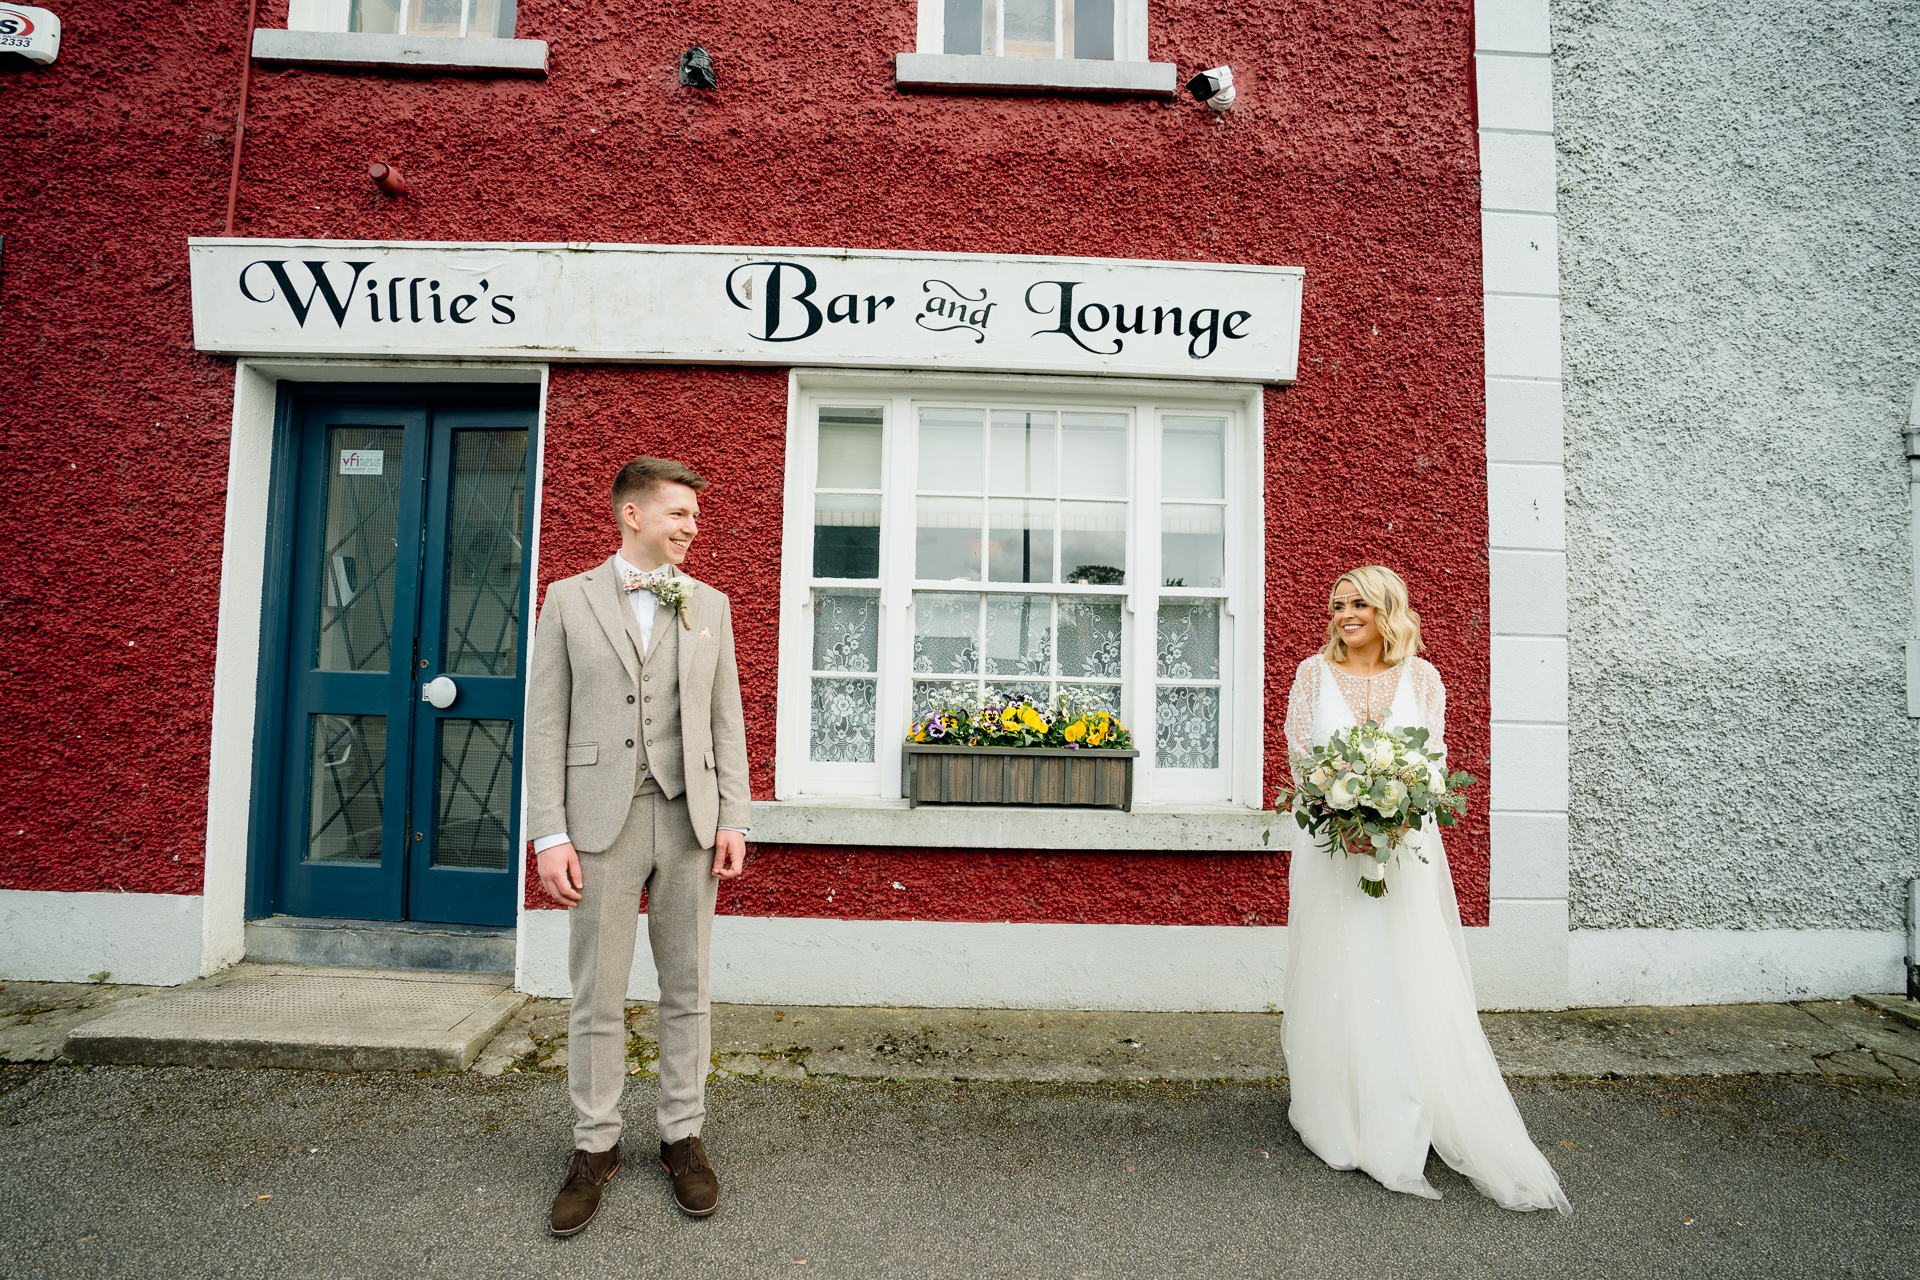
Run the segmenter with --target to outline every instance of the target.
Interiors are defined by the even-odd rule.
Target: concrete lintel
[[[1273,816],[1269,813],[1228,805],[1186,807],[1137,805],[1131,814],[1115,810],[941,805],[910,809],[905,800],[840,801],[821,799],[753,803],[752,836],[753,842],[904,847],[1187,851],[1192,852],[1254,851],[1279,845],[1263,846],[1261,838]]]
[[[262,62],[344,68],[394,68],[438,72],[465,73],[469,72],[543,77],[547,75],[548,42],[537,40],[385,34],[256,28],[253,38],[252,57]]]
[[[1174,63],[1001,57],[985,55],[930,54],[903,52],[896,56],[896,85],[902,89],[957,91],[997,94],[1055,94],[1108,97],[1144,96],[1173,98],[1178,90],[1177,68]]]

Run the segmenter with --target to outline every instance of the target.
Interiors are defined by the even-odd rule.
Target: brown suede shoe
[[[567,1237],[582,1231],[597,1213],[602,1197],[602,1188],[617,1172],[621,1165],[620,1149],[617,1143],[606,1152],[592,1153],[582,1150],[574,1150],[566,1181],[554,1200],[550,1217],[550,1233],[557,1237]]]
[[[661,1166],[671,1177],[674,1198],[678,1207],[690,1216],[707,1216],[717,1208],[718,1188],[717,1177],[707,1161],[700,1138],[695,1135],[670,1144],[664,1141],[660,1145]]]

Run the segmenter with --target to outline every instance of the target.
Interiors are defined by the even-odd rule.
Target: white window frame
[[[902,746],[912,702],[912,539],[895,531],[914,528],[917,404],[938,402],[1123,411],[1131,414],[1129,569],[1122,616],[1126,664],[1121,715],[1140,751],[1135,778],[1136,810],[1196,804],[1261,807],[1264,732],[1263,611],[1264,583],[1263,388],[1244,384],[1071,377],[795,370],[790,377],[781,588],[775,775],[775,800],[899,801]],[[822,405],[880,407],[884,415],[882,470],[884,485],[879,587],[881,620],[875,760],[869,764],[829,764],[810,761],[813,599],[813,513],[818,411]],[[1224,586],[1217,590],[1160,588],[1160,541],[1141,532],[1157,525],[1161,502],[1158,453],[1160,416],[1225,417],[1227,500]],[[1221,768],[1207,771],[1160,769],[1154,764],[1158,601],[1162,598],[1220,597],[1223,601]],[[1041,583],[1011,589],[1049,593]]]
[[[1148,62],[1148,25],[1147,0],[1114,0],[1116,25],[1113,62]],[[919,0],[915,51],[921,54],[945,55],[945,0]],[[1056,8],[1057,15],[1064,15],[1064,4]],[[984,54],[979,56],[1003,56],[998,54]],[[1064,19],[1058,16],[1056,26]]]

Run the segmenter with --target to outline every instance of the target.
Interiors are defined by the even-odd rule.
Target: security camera
[[[1232,73],[1229,66],[1225,65],[1199,73],[1187,83],[1186,88],[1195,98],[1217,112],[1223,113],[1230,109],[1235,99]]]

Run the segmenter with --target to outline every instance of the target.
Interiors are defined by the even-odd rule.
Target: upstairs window
[[[1146,61],[1146,0],[919,0],[919,54],[990,56],[1011,58],[1121,62]]]
[[[1115,0],[943,0],[942,52],[950,54],[985,54],[1012,57],[1114,60],[1117,44]]]
[[[512,38],[516,21],[517,0],[289,0],[288,30],[455,37]]]

